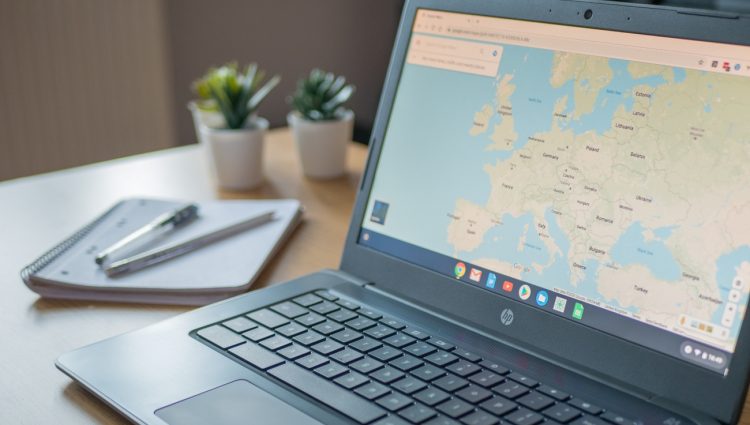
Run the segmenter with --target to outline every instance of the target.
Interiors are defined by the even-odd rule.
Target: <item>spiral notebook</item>
[[[144,269],[120,276],[108,277],[93,259],[99,251],[163,214],[186,203],[182,201],[147,199],[128,199],[120,202],[79,231],[47,252],[21,271],[21,277],[29,288],[43,297],[54,298],[168,304],[201,305],[216,301],[248,290],[265,265],[300,221],[302,208],[299,201],[290,199],[278,200],[239,200],[203,202],[199,204],[199,217],[192,223],[170,234],[149,248],[180,242],[233,224],[267,211],[274,211],[274,220],[261,226],[244,231],[184,255]]]

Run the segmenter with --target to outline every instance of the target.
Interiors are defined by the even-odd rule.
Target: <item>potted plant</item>
[[[210,69],[205,76],[194,83],[195,92],[209,94],[203,107],[210,111],[213,107],[221,113],[225,125],[218,127],[209,123],[202,123],[198,126],[200,138],[208,147],[219,186],[233,190],[251,189],[259,185],[263,179],[262,160],[264,136],[269,124],[267,120],[257,116],[256,111],[260,103],[279,82],[280,78],[277,74],[264,83],[265,73],[255,64],[248,65],[244,72],[240,72],[236,63],[230,63],[221,67]]]
[[[332,178],[342,175],[345,169],[347,146],[352,137],[354,113],[342,105],[354,94],[355,86],[346,83],[346,78],[314,68],[307,77],[299,80],[296,90],[289,100],[293,110],[287,117],[299,154],[304,174],[312,178]]]

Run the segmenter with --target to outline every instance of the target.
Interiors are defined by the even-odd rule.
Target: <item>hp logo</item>
[[[501,323],[506,326],[507,326],[511,325],[514,319],[514,313],[509,308],[505,308],[507,309],[502,310],[500,318]]]

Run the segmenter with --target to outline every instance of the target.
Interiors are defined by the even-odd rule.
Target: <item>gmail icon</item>
[[[474,268],[472,268],[470,272],[470,277],[469,275],[470,280],[477,282],[480,282],[482,277],[482,271],[478,269]]]

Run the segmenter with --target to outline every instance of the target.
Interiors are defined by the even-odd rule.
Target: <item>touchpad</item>
[[[245,380],[238,380],[181,401],[155,411],[155,415],[171,425],[195,425],[214,424],[218,425],[279,424],[322,425],[321,423]]]

